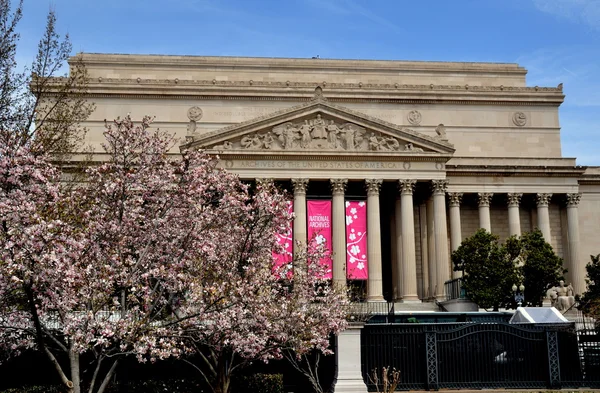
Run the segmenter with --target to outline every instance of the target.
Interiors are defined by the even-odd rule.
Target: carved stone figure
[[[226,141],[222,143],[224,144],[214,146],[213,149],[218,150],[228,150],[233,148],[233,143],[229,141]]]
[[[338,137],[340,130],[333,120],[329,122],[331,123],[326,126],[327,136],[328,141],[333,149],[337,147]]]
[[[275,142],[275,139],[272,133],[271,132],[267,132],[262,138],[262,146],[266,149],[272,149],[273,146]]]
[[[575,301],[573,294],[573,288],[571,284],[565,288],[565,284],[562,280],[559,282],[559,286],[550,288],[547,292],[547,296],[551,301],[551,305],[559,311],[566,311],[574,305]]]
[[[404,151],[417,152],[423,152],[423,150],[422,148],[414,147],[415,146],[411,143],[407,143],[404,147]]]
[[[436,127],[435,131],[437,135],[438,138],[444,141],[447,141],[446,129],[445,125],[441,123]]]
[[[241,139],[241,143],[242,147],[248,149],[253,148],[257,149],[261,147],[262,146],[262,142],[260,136],[256,134],[252,134],[250,135],[246,135]]]
[[[383,138],[384,146],[385,150],[392,150],[396,151],[399,150],[400,146],[400,145],[397,139],[390,137],[386,137],[388,138]]]
[[[310,132],[311,130],[311,126],[308,122],[308,120],[305,120],[304,124],[302,124],[299,130],[300,134],[300,144],[302,148],[307,148],[312,140],[312,137]]]
[[[369,141],[369,149],[372,150],[379,151],[383,150],[383,139],[378,137],[378,136],[373,133],[371,133],[368,139]]]
[[[311,136],[315,139],[327,139],[327,133],[326,128],[325,121],[322,119],[320,114],[317,114],[317,116],[312,125],[312,131]]]

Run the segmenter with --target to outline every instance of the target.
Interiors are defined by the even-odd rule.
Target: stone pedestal
[[[336,350],[338,372],[337,373],[337,380],[334,387],[334,393],[367,393],[367,388],[362,376],[361,365],[361,329],[365,326],[362,323],[358,324],[350,324],[347,329],[339,334],[337,338],[337,352]]]

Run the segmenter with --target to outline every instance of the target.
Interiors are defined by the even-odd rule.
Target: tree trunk
[[[71,379],[73,386],[70,390],[70,393],[81,393],[80,384],[80,372],[79,357],[79,353],[74,350],[72,344],[70,344],[69,353],[69,360],[71,372]]]

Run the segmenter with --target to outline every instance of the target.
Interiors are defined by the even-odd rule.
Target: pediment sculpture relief
[[[297,122],[288,122],[275,126],[270,131],[245,135],[238,141],[227,141],[219,145],[214,146],[213,149],[220,150],[238,149],[269,150],[296,150],[300,149],[315,150],[377,151],[398,151],[423,152],[422,148],[416,147],[411,143],[406,143],[397,138],[375,132],[368,132],[365,128],[352,123],[338,123],[333,120],[323,119],[319,113],[315,118]]]

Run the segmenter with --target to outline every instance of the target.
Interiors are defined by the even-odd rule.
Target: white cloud
[[[532,0],[536,8],[543,12],[554,15],[560,18],[565,18],[577,23],[583,23],[596,30],[600,30],[600,0]]]

